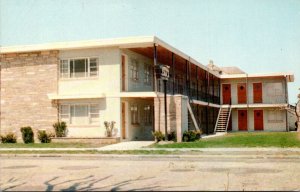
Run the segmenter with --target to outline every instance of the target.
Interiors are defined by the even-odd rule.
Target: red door
[[[239,83],[237,84],[237,88],[238,92],[237,90],[238,96],[238,104],[246,104],[247,100],[246,95],[246,83]]]
[[[262,83],[253,83],[253,102],[256,103],[262,103]]]
[[[254,130],[260,131],[258,130],[264,130],[263,115],[263,110],[254,110]]]
[[[247,110],[238,110],[238,127],[239,131],[247,131]]]
[[[230,104],[231,96],[231,84],[222,84],[222,92],[223,104]]]

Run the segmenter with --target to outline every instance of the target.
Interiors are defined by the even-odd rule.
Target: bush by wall
[[[1,135],[0,138],[2,143],[16,143],[17,142],[16,135],[12,133],[9,133],[5,135]]]
[[[165,140],[165,135],[160,131],[156,131],[152,133],[155,138],[156,142],[158,142],[164,140]]]
[[[181,139],[185,142],[192,142],[200,139],[201,137],[201,133],[200,131],[188,130],[190,131],[185,131],[183,134],[183,139]]]
[[[20,130],[22,134],[22,138],[24,142],[24,143],[28,144],[26,143],[34,143],[34,132],[33,132],[31,127],[27,126],[29,127],[21,127],[21,129]]]
[[[66,137],[67,133],[67,127],[66,123],[62,121],[63,122],[58,122],[54,124],[53,125],[55,132],[56,137]]]
[[[51,138],[54,137],[54,134],[50,133],[48,133],[44,130],[39,130],[38,133],[38,138],[41,143],[49,143],[51,142]]]
[[[177,141],[176,132],[174,131],[170,132],[172,133],[168,133],[168,141],[172,141],[176,142]]]

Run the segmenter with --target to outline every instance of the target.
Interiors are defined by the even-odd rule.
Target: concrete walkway
[[[216,137],[223,136],[227,134],[227,132],[223,132],[225,133],[218,133],[214,134],[206,135],[205,134],[201,135],[201,139],[213,138]]]
[[[122,142],[115,144],[108,145],[97,149],[99,151],[103,151],[120,150],[135,150],[144,149],[146,147],[155,143],[154,141],[128,141],[126,142]]]

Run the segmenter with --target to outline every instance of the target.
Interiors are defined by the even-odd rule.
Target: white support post
[[[187,104],[188,111],[189,111],[193,121],[195,127],[199,132],[200,130],[198,126],[197,122],[195,118],[192,110],[188,99]]]

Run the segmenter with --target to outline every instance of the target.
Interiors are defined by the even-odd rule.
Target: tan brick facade
[[[181,141],[183,132],[188,129],[187,112],[187,107],[186,105],[187,99],[185,96],[179,95],[181,96],[167,96],[167,126],[168,132],[175,131],[176,131],[177,135],[177,141],[179,142]],[[159,97],[154,98],[154,110],[155,116],[154,114],[155,124],[155,131],[160,131],[165,134],[165,123],[164,102],[164,98],[162,93]]]
[[[47,96],[48,93],[56,93],[57,91],[58,57],[58,51],[38,51],[40,52],[20,53],[1,54],[1,124],[0,131],[2,135],[8,132],[15,132],[19,139],[21,135],[19,129],[23,126],[31,126],[34,130],[41,129],[48,129],[53,130],[52,125],[57,119],[57,109],[56,107]]]

